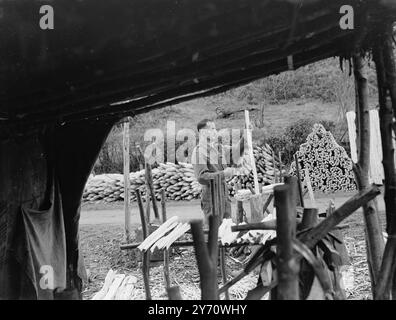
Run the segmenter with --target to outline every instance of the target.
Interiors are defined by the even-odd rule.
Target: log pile
[[[186,163],[161,163],[156,168],[152,169],[153,183],[157,200],[161,200],[161,189],[165,190],[166,198],[170,200],[192,200],[200,197],[201,191],[201,186],[195,178],[192,164]],[[103,174],[90,177],[86,185],[83,196],[83,201],[90,202],[109,202],[122,201],[124,198],[124,178],[122,174]],[[279,170],[274,170],[273,159],[275,158],[275,168],[278,168],[278,158],[272,155],[272,149],[267,145],[260,147],[255,147],[254,152],[258,174],[259,182],[264,185],[273,182],[274,171],[279,175]],[[246,189],[253,186],[253,175],[251,169],[246,161],[242,161],[241,166],[244,166],[246,175],[238,174],[227,181],[230,196],[234,196],[238,182],[242,188]],[[146,191],[145,182],[145,171],[141,170],[130,174],[130,197],[131,201],[136,201],[136,196],[135,191],[139,189],[144,200]]]
[[[279,171],[280,165],[279,157],[275,155],[272,149],[267,143],[262,146],[257,146],[253,148],[253,152],[255,160],[258,178],[258,182],[263,185],[265,185],[273,183],[275,175],[279,177],[281,172]],[[234,176],[234,177],[227,181],[228,185],[229,191],[230,196],[235,196],[237,189],[239,183],[241,189],[254,189],[253,173],[250,166],[247,154],[243,157],[243,161],[242,165],[247,169],[248,174],[244,174],[242,175],[238,174]]]
[[[305,181],[305,168],[307,168],[312,187],[314,191],[320,191],[328,193],[339,191],[349,191],[356,190],[355,180],[352,165],[352,161],[348,156],[344,148],[337,144],[332,134],[328,131],[320,124],[315,124],[312,132],[308,135],[306,143],[302,144],[296,153],[300,168],[301,180]],[[297,175],[296,170],[296,164],[293,162],[290,169],[290,174]]]

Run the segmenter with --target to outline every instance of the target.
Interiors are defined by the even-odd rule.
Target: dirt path
[[[124,211],[122,203],[114,203],[116,204],[100,205],[84,205],[82,209],[80,224],[83,225],[90,225],[105,224],[120,225],[124,224]],[[167,202],[167,213],[168,217],[175,216],[188,220],[191,219],[203,219],[203,214],[200,207],[200,200],[194,200],[192,201],[171,201]],[[328,205],[330,198],[334,201],[336,208],[338,207],[350,198],[354,194],[337,194],[335,195],[317,195],[316,198],[317,205],[322,212]],[[131,224],[133,225],[140,224],[140,219],[136,203],[133,203],[131,207]],[[384,204],[382,197],[378,197],[378,204],[380,212],[384,210]],[[306,207],[311,206],[310,201],[306,199]],[[248,208],[248,204],[244,204],[246,211],[249,212]],[[233,212],[237,211],[233,202]]]

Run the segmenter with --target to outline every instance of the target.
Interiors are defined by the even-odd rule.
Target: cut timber
[[[101,290],[94,295],[92,299],[93,300],[102,300],[106,295],[107,294],[112,283],[115,278],[116,272],[115,272],[111,269],[110,269],[107,274],[105,278],[104,284]]]
[[[116,274],[114,279],[111,285],[110,286],[108,291],[103,300],[114,300],[116,295],[117,291],[121,285],[125,277],[125,275],[123,274]]]
[[[115,298],[115,300],[131,300],[132,298],[135,287],[135,285],[137,282],[137,278],[131,275],[130,276],[126,276],[121,285],[117,291]]]

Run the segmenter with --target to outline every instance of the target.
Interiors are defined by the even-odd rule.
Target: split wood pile
[[[165,189],[165,195],[168,200],[192,200],[200,197],[201,191],[201,186],[195,178],[192,164],[186,163],[161,163],[157,167],[152,169],[153,183],[157,200],[161,200],[161,189]],[[122,174],[103,174],[90,177],[86,185],[83,196],[83,201],[90,202],[109,202],[122,201],[124,198],[124,178]],[[276,169],[279,163],[278,158],[272,155],[272,149],[267,145],[260,147],[255,147],[254,152],[258,174],[259,182],[264,185],[272,182],[274,174],[279,174],[279,170]],[[244,162],[242,165],[247,166],[245,171],[248,175],[240,175],[240,172],[232,178],[227,181],[230,196],[234,196],[238,182],[242,188],[253,187],[253,174],[249,165]],[[141,170],[130,174],[130,197],[131,201],[136,201],[136,195],[135,191],[139,189],[144,200],[146,191],[145,180],[145,171]],[[275,159],[275,172],[274,170],[273,159]]]
[[[119,274],[111,269],[110,269],[105,278],[104,284],[100,291],[93,296],[92,300],[130,300],[132,299],[137,281],[137,278],[131,275]]]
[[[305,168],[307,168],[312,187],[314,191],[331,192],[356,190],[355,180],[352,165],[352,161],[348,156],[344,148],[337,144],[332,134],[328,131],[320,124],[315,124],[312,132],[308,135],[306,143],[302,144],[296,153],[300,168],[301,180],[305,181]],[[291,165],[290,174],[296,175],[296,166],[294,162]]]

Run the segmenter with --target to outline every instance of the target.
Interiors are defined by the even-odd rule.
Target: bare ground
[[[121,273],[135,275],[138,280],[134,299],[145,299],[139,259],[139,253],[135,250],[121,251],[120,246],[124,241],[124,236],[122,204],[113,204],[102,210],[100,205],[90,205],[83,208],[82,218],[84,222],[80,226],[81,249],[84,256],[85,264],[89,274],[89,280],[83,292],[84,299],[89,299],[101,288],[105,277],[110,268]],[[344,238],[351,260],[354,271],[354,289],[348,293],[348,299],[358,300],[371,299],[370,281],[367,267],[364,234],[364,222],[361,210],[353,214],[345,221],[350,227],[344,231]],[[193,248],[181,250],[174,250],[171,257],[170,274],[172,285],[179,285],[183,299],[199,300],[199,277]],[[162,266],[151,268],[151,279],[152,295],[154,299],[166,299]],[[248,290],[254,287],[257,281],[257,272],[234,287],[231,291],[231,299],[242,299]],[[169,204],[169,212],[186,213],[186,217],[200,213],[195,202],[179,202],[175,204]],[[229,259],[227,263],[230,278],[241,270],[242,264]],[[338,195],[334,198],[337,207],[347,199],[349,195]],[[116,217],[104,219],[100,218],[102,211],[106,213],[109,209]],[[327,202],[328,196],[318,197],[318,202],[323,205]],[[382,203],[379,203],[381,221],[385,221]],[[135,219],[133,224],[134,230],[139,225],[139,221]],[[176,212],[173,208],[179,208]]]

